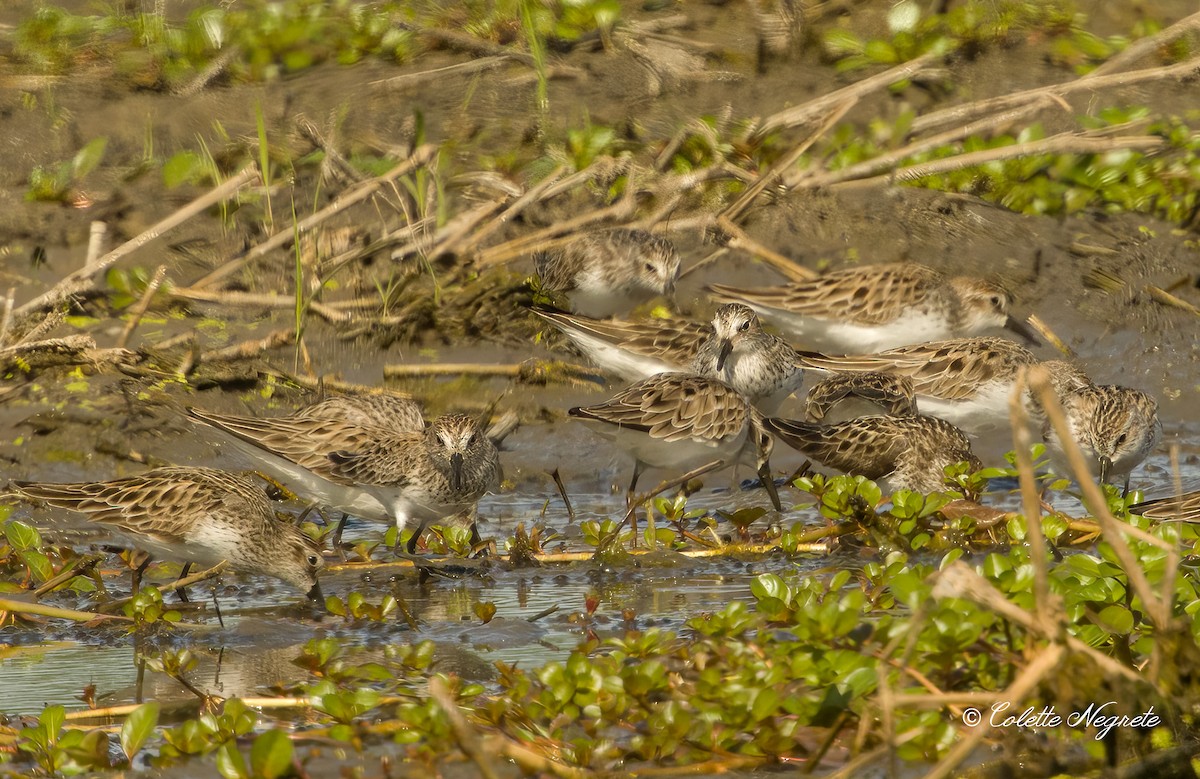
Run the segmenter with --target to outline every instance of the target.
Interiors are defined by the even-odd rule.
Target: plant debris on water
[[[891,769],[953,777],[967,770],[1029,776],[1182,773],[1196,763],[1200,592],[1194,524],[1147,519],[1130,507],[1195,486],[1200,148],[1196,9],[1169,2],[1113,11],[1100,3],[967,2],[677,4],[574,0],[445,3],[335,0],[99,4],[61,0],[0,10],[8,168],[1,221],[0,452],[13,479],[103,481],[167,463],[246,468],[186,421],[190,404],[268,417],[329,393],[386,385],[417,397],[431,415],[455,409],[490,418],[515,409],[524,426],[505,443],[503,486],[481,504],[482,543],[465,515],[433,524],[414,558],[395,554],[412,530],[351,524],[343,549],[326,552],[321,604],[235,572],[154,561],[136,592],[128,583],[143,554],[100,547],[95,532],[9,499],[0,506],[0,690],[24,697],[0,707],[0,775],[433,776],[767,775],[784,768],[847,778]],[[1048,340],[1132,384],[1154,385],[1169,442],[1134,477],[1134,490],[1076,484],[1044,470],[1043,447],[1001,431],[978,473],[964,463],[946,469],[947,491],[924,494],[774,460],[785,511],[769,511],[759,483],[731,493],[722,473],[672,482],[628,510],[608,488],[628,478],[627,462],[565,421],[565,410],[607,386],[525,309],[563,302],[530,274],[532,253],[614,225],[671,235],[685,259],[676,299],[646,305],[649,316],[705,318],[699,287],[710,275],[765,285],[859,262],[926,261],[946,272],[1002,277],[1022,307],[1055,324]],[[328,546],[338,522],[283,485],[264,482],[285,520]],[[78,651],[61,680],[29,670],[65,647]]]

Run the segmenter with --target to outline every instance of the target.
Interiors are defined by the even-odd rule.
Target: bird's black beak
[[[1110,474],[1112,466],[1111,458],[1102,455],[1099,459],[1100,469],[1099,480],[1101,485],[1108,483],[1108,478]]]
[[[324,605],[324,599],[319,580],[314,580],[314,583],[312,587],[306,594],[307,597],[315,603]]]
[[[776,511],[782,511],[782,507],[779,495],[768,463],[764,462],[759,468],[758,473],[761,482],[767,491],[773,506]]]
[[[1005,328],[1019,335],[1032,345],[1036,346],[1040,346],[1041,342],[1033,329],[1026,322],[1016,318],[1010,314],[1006,318],[1004,325]]]
[[[464,459],[462,453],[456,452],[451,455],[450,460],[451,467],[450,484],[451,488],[455,491],[460,491],[463,487],[463,471]]]
[[[717,360],[716,367],[718,371],[723,370],[724,365],[733,349],[733,345],[731,339],[722,339],[720,343],[720,347]]]

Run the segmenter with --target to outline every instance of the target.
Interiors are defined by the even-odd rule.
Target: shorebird
[[[1037,344],[1033,331],[1010,314],[1011,296],[1000,286],[977,278],[964,276],[949,277],[924,265],[896,263],[858,266],[830,272],[815,278],[767,288],[746,288],[717,284],[706,287],[716,301],[744,303],[806,348],[833,351],[878,351],[905,345],[974,335],[1004,326]]]

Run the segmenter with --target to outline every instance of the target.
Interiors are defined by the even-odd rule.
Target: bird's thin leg
[[[341,517],[334,531],[332,543],[333,547],[337,552],[342,560],[345,561],[345,552],[342,546],[342,538],[343,532],[348,520],[349,516],[346,512],[342,512]],[[398,531],[397,543],[399,539],[399,529]]]
[[[139,566],[134,571],[132,577],[132,595],[136,596],[140,590],[141,580],[144,572],[152,560],[148,555]]]
[[[186,591],[186,587],[180,586],[176,586],[174,589],[179,595],[181,602],[188,603],[189,599]],[[192,562],[186,562],[180,572],[177,582],[186,578],[191,569],[192,565]]]
[[[214,608],[219,624],[222,629],[225,627],[217,596],[216,586],[214,586],[211,591]]]
[[[557,467],[549,473],[556,486],[567,510],[569,522],[575,522],[575,513],[571,502],[568,496],[558,468]]]
[[[409,555],[415,555],[418,543],[426,528],[429,522],[427,519],[421,519],[406,546],[406,550]],[[396,542],[399,544],[399,534]]]
[[[636,486],[640,475],[644,467],[640,460],[636,460],[632,477],[627,494],[627,508],[630,514],[630,523],[633,535],[633,545],[635,548],[638,544],[638,534],[637,507],[632,505],[635,495]]]

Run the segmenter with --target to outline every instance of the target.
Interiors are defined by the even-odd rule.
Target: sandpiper
[[[1130,474],[1156,446],[1161,436],[1161,425],[1157,413],[1157,402],[1148,394],[1135,389],[1114,385],[1093,385],[1089,384],[1066,394],[1061,400],[1071,435],[1081,448],[1091,476],[1104,483],[1115,477],[1124,477],[1124,491],[1128,492]],[[1061,475],[1073,476],[1057,430],[1047,420],[1043,427],[1043,437],[1055,471]]]
[[[740,393],[721,381],[683,373],[665,373],[633,384],[602,404],[571,408],[568,415],[588,422],[592,429],[633,454],[636,462],[626,498],[632,500],[640,473],[648,466],[687,471],[717,460],[728,466],[752,459],[777,511],[782,509],[768,465],[773,442],[762,428],[760,415]]]
[[[804,373],[795,365],[795,353],[785,341],[763,330],[756,314],[748,306],[729,304],[718,308],[709,324],[702,325],[680,320],[641,322],[599,320],[542,309],[533,311],[566,334],[589,358],[603,369],[628,381],[639,381],[661,373],[685,372],[722,380],[743,394],[764,413],[773,413],[786,398],[800,387]]]
[[[884,414],[894,416],[915,416],[918,412],[912,379],[884,373],[865,372],[861,373],[835,373],[815,384],[809,391],[805,399],[805,414],[808,422],[831,424],[859,417]]]
[[[262,487],[244,477],[211,468],[171,466],[153,469],[141,475],[105,482],[71,483],[13,482],[12,486],[20,496],[84,514],[88,520],[108,526],[130,546],[165,559],[210,566],[226,560],[234,570],[278,578],[307,593],[312,600],[322,600],[317,575],[324,563],[318,548],[292,524],[278,519]],[[135,588],[148,559],[135,574]]]
[[[407,547],[411,553],[428,522],[462,511],[472,511],[480,498],[499,482],[498,450],[475,420],[463,414],[441,416],[423,431],[396,431],[383,427],[353,424],[334,419],[300,416],[265,419],[220,415],[189,408],[188,414],[228,434],[240,449],[276,477],[326,506],[369,520],[394,521],[401,532],[412,517],[420,522]]]
[[[681,260],[669,239],[639,230],[616,229],[583,233],[561,249],[534,254],[535,267],[545,290],[566,294],[574,312],[593,317],[606,317],[626,312],[657,295],[673,297]]]
[[[906,489],[924,492],[944,491],[947,487],[945,467],[963,461],[969,462],[973,471],[983,466],[971,451],[969,439],[953,425],[941,419],[921,415],[905,417],[877,415],[861,417],[830,425],[771,418],[765,420],[766,429],[777,434],[785,443],[826,466],[853,475],[859,475],[882,482],[880,487],[888,491]]]
[[[712,297],[721,302],[742,302],[807,348],[832,351],[878,351],[905,345],[978,334],[995,328],[1006,327],[1034,343],[1038,342],[1030,328],[1009,313],[1011,297],[1001,286],[971,276],[948,277],[932,268],[917,264],[892,263],[860,266],[834,271],[816,278],[768,288],[745,288],[716,284],[706,287]]]
[[[947,420],[972,435],[999,428],[1007,424],[1009,418],[1008,401],[1022,369],[1040,363],[1049,371],[1052,384],[1059,398],[1074,389],[1091,383],[1086,375],[1070,363],[1063,361],[1040,362],[1031,352],[1015,342],[1000,338],[964,338],[899,347],[874,354],[832,356],[809,352],[798,352],[798,360],[802,366],[834,372],[879,372],[911,379],[922,413]],[[1027,400],[1030,412],[1041,422],[1040,408],[1031,400]]]

